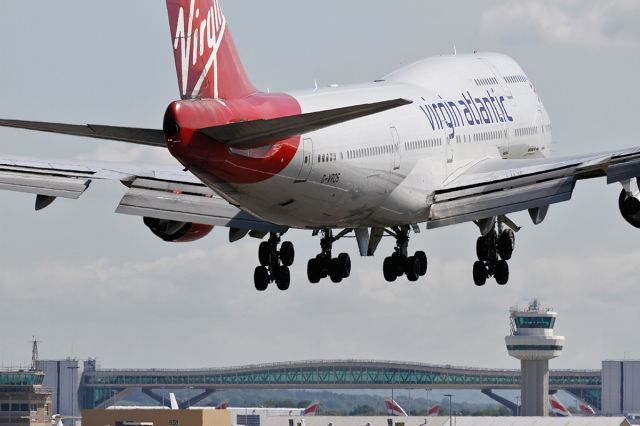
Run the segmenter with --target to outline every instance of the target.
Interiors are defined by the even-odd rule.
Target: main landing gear
[[[476,246],[476,251],[478,259],[473,266],[473,278],[476,286],[484,286],[488,277],[494,277],[496,281],[500,285],[506,285],[509,279],[509,267],[507,261],[511,259],[515,245],[515,235],[513,230],[504,226],[503,221],[497,221],[491,228],[489,232],[477,239]]]
[[[344,279],[349,277],[351,273],[351,261],[350,256],[346,253],[340,253],[335,259],[332,255],[332,244],[352,231],[351,229],[343,230],[334,237],[330,229],[322,229],[321,249],[321,253],[308,261],[307,268],[307,272],[308,280],[313,284],[319,283],[323,279],[329,277],[333,283],[339,283]],[[317,235],[318,231],[313,234]]]
[[[422,276],[426,275],[428,263],[426,254],[422,251],[418,251],[412,256],[408,256],[408,249],[410,226],[392,227],[392,231],[386,231],[396,239],[396,246],[393,254],[385,259],[383,265],[383,273],[386,281],[393,282],[398,278],[405,275],[409,281],[415,282]]]
[[[278,288],[283,291],[287,290],[290,285],[290,272],[289,267],[294,263],[295,253],[293,243],[287,241],[282,243],[279,250],[278,247],[281,240],[281,235],[276,233],[271,233],[268,241],[260,242],[259,249],[259,258],[260,266],[256,267],[254,274],[254,280],[255,288],[259,291],[265,291],[270,284],[275,282]]]

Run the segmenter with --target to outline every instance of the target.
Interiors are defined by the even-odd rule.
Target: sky
[[[259,242],[250,238],[229,245],[226,229],[216,229],[208,238],[187,245],[166,244],[152,235],[139,218],[113,214],[126,188],[114,182],[95,182],[79,201],[59,200],[36,214],[33,195],[0,192],[0,362],[3,366],[26,364],[30,358],[30,338],[38,337],[41,358],[96,357],[104,368],[181,368],[226,366],[277,361],[348,358],[409,361],[467,366],[518,368],[518,362],[507,355],[503,337],[509,333],[508,308],[537,297],[560,314],[555,331],[567,338],[563,355],[551,363],[551,368],[599,368],[602,359],[640,357],[639,321],[640,231],[629,226],[619,215],[617,201],[621,187],[598,180],[578,183],[571,202],[552,206],[545,223],[534,227],[525,212],[511,217],[524,228],[518,233],[509,284],[501,288],[492,281],[482,288],[474,287],[471,273],[478,230],[468,223],[413,235],[410,249],[427,251],[430,271],[419,283],[386,283],[382,276],[382,259],[392,251],[392,240],[384,240],[375,258],[358,258],[354,239],[336,242],[336,250],[352,254],[353,275],[341,284],[308,284],[305,263],[319,251],[319,241],[305,231],[292,231],[285,236],[296,244],[297,254],[290,291],[255,292],[252,280]],[[635,0],[603,0],[379,1],[221,0],[221,4],[250,77],[261,90],[288,91],[322,85],[370,81],[426,56],[483,50],[503,52],[517,59],[534,83],[552,117],[556,155],[594,152],[638,145],[640,42],[640,3]],[[160,128],[165,107],[179,96],[164,1],[26,0],[0,4],[0,118]],[[0,154],[78,161],[109,161],[166,165],[176,164],[165,150],[9,129],[0,129]]]

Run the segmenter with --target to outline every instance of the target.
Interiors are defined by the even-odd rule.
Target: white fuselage
[[[507,56],[490,52],[466,55],[433,57],[408,66],[372,83],[291,93],[300,102],[302,113],[399,98],[410,99],[413,104],[303,135],[299,149],[293,160],[280,174],[260,183],[240,185],[222,185],[214,188],[246,210],[270,222],[298,228],[340,228],[388,226],[428,222],[431,196],[459,171],[480,160],[487,158],[519,159],[548,157],[550,153],[551,129],[549,117],[533,86],[517,63]],[[257,150],[250,155],[261,155]]]

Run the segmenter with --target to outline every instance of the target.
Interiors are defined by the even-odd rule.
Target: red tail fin
[[[238,55],[218,0],[167,0],[167,6],[180,92],[183,99],[206,98],[220,98],[224,99],[245,97],[257,91],[250,82]]]
[[[316,415],[318,411],[320,406],[320,402],[318,401],[313,401],[309,406],[304,409],[303,414],[305,416],[314,416]]]

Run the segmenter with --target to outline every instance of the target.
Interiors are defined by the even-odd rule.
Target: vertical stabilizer
[[[314,416],[316,415],[318,411],[320,406],[320,402],[318,401],[313,401],[311,404],[304,409],[302,414],[305,416]]]
[[[405,411],[395,400],[391,399],[387,399],[384,401],[386,409],[389,415],[394,416],[407,416],[407,413]]]
[[[250,82],[235,47],[224,15],[217,0],[167,0],[167,6],[179,88],[182,99],[213,98],[229,99],[245,97],[257,91]]]

